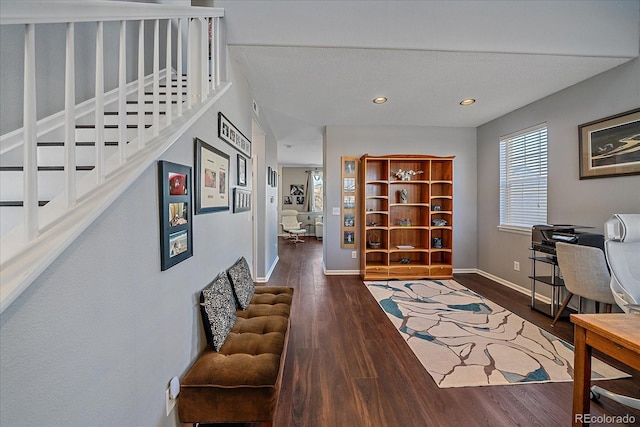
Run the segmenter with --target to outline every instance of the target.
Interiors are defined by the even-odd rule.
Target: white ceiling
[[[280,165],[318,165],[322,163],[322,132],[325,125],[383,125],[475,127],[637,57],[640,50],[640,0],[573,1],[493,0],[473,1],[249,1],[215,1],[215,6],[224,8],[227,39],[232,60],[236,61],[252,88],[261,116],[265,118],[278,141],[278,161]],[[385,105],[374,105],[372,98],[384,95],[390,99]],[[458,102],[465,98],[476,98],[477,103],[462,108]]]

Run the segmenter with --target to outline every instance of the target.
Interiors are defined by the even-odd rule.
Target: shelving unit
[[[429,278],[452,278],[453,270],[453,156],[443,157],[420,155],[399,155],[377,156],[364,155],[360,159],[360,236],[361,277],[366,280]],[[411,176],[409,180],[398,179],[394,173],[400,170],[422,172]]]
[[[555,317],[561,303],[562,288],[564,288],[564,282],[560,276],[560,272],[556,257],[530,247],[531,252],[531,256],[528,258],[532,260],[532,274],[528,277],[532,280],[531,291],[531,308],[551,317]],[[551,287],[551,303],[547,310],[540,309],[536,303],[536,283],[542,283]],[[551,266],[551,275],[539,275],[536,267],[540,263]],[[538,255],[540,253],[545,255]]]

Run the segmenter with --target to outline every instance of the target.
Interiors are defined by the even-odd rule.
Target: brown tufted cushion
[[[293,288],[281,287],[257,286],[249,307],[245,310],[237,310],[238,318],[218,353],[208,348],[201,354],[182,381],[180,397],[178,401],[180,420],[185,423],[272,421],[277,400],[284,363],[288,335],[290,306],[293,292]]]

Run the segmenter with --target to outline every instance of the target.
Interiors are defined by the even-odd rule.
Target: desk
[[[594,348],[635,369],[640,371],[640,314],[631,314],[617,313],[615,314],[572,314],[570,317],[575,326],[574,339],[575,350],[574,369],[572,425],[577,426],[587,425],[575,415],[590,413],[591,357],[592,349]]]

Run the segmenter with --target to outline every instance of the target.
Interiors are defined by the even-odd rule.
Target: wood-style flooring
[[[280,240],[279,261],[267,285],[287,285],[295,288],[290,337],[283,382],[273,426],[370,427],[456,426],[571,426],[572,382],[440,389],[425,370],[357,276],[324,276],[322,264],[322,243],[308,237],[305,243],[293,244]],[[568,319],[563,319],[552,329],[550,317],[530,309],[528,297],[476,274],[456,274],[457,281],[537,325],[572,343],[574,330]],[[640,413],[603,398],[600,402],[591,404],[591,415],[635,415],[636,425],[640,425]],[[640,374],[635,371],[633,379],[599,381],[599,385],[611,390],[640,397]],[[626,425],[605,422],[597,425]]]

